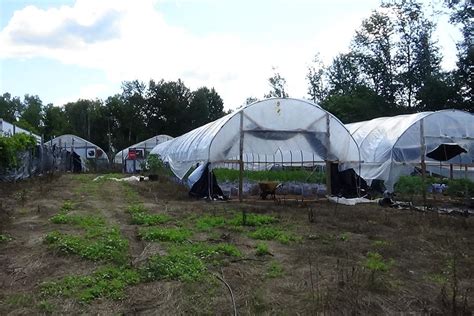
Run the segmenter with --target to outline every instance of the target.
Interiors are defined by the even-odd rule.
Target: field
[[[30,180],[14,184],[0,183],[0,314],[22,315],[39,314],[134,314],[157,315],[184,314],[232,314],[235,308],[238,314],[353,314],[370,315],[412,313],[471,315],[474,308],[474,218],[448,216],[385,208],[374,205],[344,206],[332,204],[323,199],[304,202],[287,200],[282,204],[254,199],[211,203],[189,199],[185,189],[166,181],[154,182],[124,183],[107,180],[91,181],[97,176],[90,174],[65,174]]]

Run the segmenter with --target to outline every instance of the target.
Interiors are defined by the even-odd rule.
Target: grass
[[[249,237],[254,239],[261,240],[276,240],[283,244],[288,244],[291,242],[295,241],[299,241],[301,239],[292,234],[276,228],[270,227],[259,227],[254,231],[249,233]]]
[[[57,281],[43,282],[40,287],[42,296],[47,296],[74,298],[84,302],[89,302],[97,298],[107,298],[115,300],[119,300],[125,298],[125,288],[130,285],[137,284],[140,282],[140,275],[137,271],[127,268],[107,267],[103,267],[95,271],[92,275],[80,276],[68,276]]]
[[[192,236],[192,232],[190,230],[183,228],[163,228],[151,227],[149,228],[143,228],[139,230],[139,237],[144,240],[151,241],[157,241],[180,242],[185,242],[188,238]]]
[[[294,181],[298,182],[319,183],[325,183],[325,174],[320,172],[316,172],[312,173],[311,171],[303,170],[282,170],[268,171],[244,171],[244,178],[255,181],[270,181],[289,182]],[[222,168],[213,169],[215,175],[218,181],[232,181],[230,182],[238,181],[239,177],[239,170],[227,169]]]
[[[258,242],[256,246],[256,255],[259,256],[263,256],[269,254],[270,254],[269,248],[267,243],[263,242]]]
[[[266,272],[265,275],[268,278],[276,278],[280,277],[284,275],[284,271],[282,266],[277,262],[276,261],[272,261],[268,267]]]
[[[53,231],[46,236],[45,241],[49,246],[52,249],[64,254],[74,254],[86,259],[94,261],[102,261],[113,262],[119,264],[123,264],[127,261],[128,241],[122,237],[118,229],[116,228],[106,228],[104,229],[98,229],[89,231],[85,236],[79,236],[61,233],[57,231]]]

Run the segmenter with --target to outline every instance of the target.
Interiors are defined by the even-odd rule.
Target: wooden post
[[[420,143],[421,147],[420,149],[421,151],[420,156],[421,160],[422,176],[422,180],[423,186],[425,185],[426,177],[426,173],[425,154],[426,148],[425,148],[424,127],[424,119],[420,119]],[[426,206],[426,187],[423,187],[422,192],[424,206]]]
[[[331,182],[331,161],[329,160],[330,148],[330,119],[329,114],[326,114],[326,137],[325,141],[326,145],[326,158],[325,156],[326,164],[326,192],[328,196],[332,195]]]
[[[240,113],[240,133],[239,154],[239,201],[242,202],[243,198],[243,173],[244,169],[243,154],[244,137],[243,124],[243,110],[241,110]]]
[[[450,173],[449,178],[452,179],[453,179],[453,164],[450,164]]]

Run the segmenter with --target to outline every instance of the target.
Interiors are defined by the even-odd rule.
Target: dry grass
[[[99,185],[91,185],[88,181],[92,176],[63,175],[13,184],[0,184],[0,234],[11,236],[12,240],[0,243],[0,302],[0,314],[78,313],[127,314],[231,314],[232,307],[228,290],[214,275],[223,276],[234,292],[238,313],[243,314],[395,314],[401,313],[424,314],[470,314],[474,305],[474,226],[473,219],[382,208],[375,205],[337,206],[320,199],[315,202],[286,201],[285,206],[269,201],[248,200],[241,204],[236,201],[210,203],[189,199],[185,190],[168,181],[138,183],[125,186],[120,183],[105,181]],[[48,220],[60,211],[64,201],[72,201],[75,207],[72,213],[79,216],[100,216],[110,225],[117,226],[129,245],[130,268],[140,269],[151,256],[166,255],[170,246],[165,242],[148,242],[138,238],[139,226],[131,223],[127,209],[131,203],[142,203],[150,214],[165,214],[171,218],[171,223],[153,225],[193,230],[189,243],[232,244],[242,253],[242,257],[229,257],[206,263],[208,274],[198,282],[167,280],[143,282],[126,287],[123,300],[99,299],[86,304],[67,298],[41,296],[39,284],[71,275],[90,275],[103,265],[72,255],[62,255],[48,249],[43,240],[47,234],[59,227]],[[217,225],[203,230],[196,227],[198,218],[214,216],[231,221],[242,211],[276,217],[278,222],[263,225],[298,236],[299,241],[283,244],[275,240],[264,241],[271,253],[263,256],[256,256],[256,246],[262,242],[248,237],[257,228],[248,226]],[[61,233],[77,233],[79,228],[69,225],[61,225]],[[369,257],[387,264],[386,269],[367,263]],[[307,219],[310,207],[313,215],[312,222]]]

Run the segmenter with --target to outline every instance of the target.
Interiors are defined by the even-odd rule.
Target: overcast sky
[[[47,0],[43,1],[13,0],[0,0],[0,93],[9,92],[13,95],[36,94],[46,103],[59,105],[82,98],[103,98],[120,92],[120,83],[125,80],[176,80],[180,77],[191,90],[203,86],[214,87],[224,100],[225,108],[237,108],[250,96],[260,98],[270,90],[267,80],[272,74],[273,65],[287,79],[289,96],[298,98],[307,97],[306,73],[313,56],[319,52],[326,65],[339,53],[346,52],[356,29],[380,4],[380,0],[132,0]],[[429,13],[430,18],[439,25],[435,35],[444,56],[443,69],[453,69],[456,58],[455,42],[459,39],[459,32],[448,24],[445,16]],[[426,4],[438,6],[443,0],[425,0]]]

